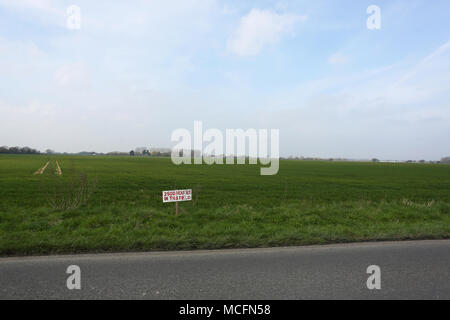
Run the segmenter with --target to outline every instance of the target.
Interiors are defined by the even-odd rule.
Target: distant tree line
[[[151,149],[144,147],[139,147],[134,150],[131,150],[129,153],[130,156],[144,156],[163,157],[170,157],[171,155],[171,150],[166,148],[156,149]]]
[[[167,148],[158,148],[150,149],[146,147],[139,147],[134,150],[131,150],[130,153],[117,151],[106,153],[106,155],[121,156],[129,155],[132,156],[141,156],[164,157],[171,157],[172,151]],[[0,154],[42,154],[39,150],[28,147],[22,147],[14,146],[16,147],[0,146]],[[287,158],[280,157],[281,160],[313,160],[344,161],[350,161],[352,160],[341,158],[331,158],[327,159],[308,157],[298,157],[290,156]],[[423,160],[417,161],[414,160],[402,161],[397,162],[416,163],[439,163],[450,164],[450,156],[441,158],[440,161],[427,161]],[[47,154],[64,154],[87,155],[105,155],[104,153],[90,152],[84,151],[77,153],[58,153],[48,148],[44,153]],[[191,157],[195,157],[200,156],[199,151],[193,150],[187,150],[191,152]],[[376,158],[372,158],[371,162],[381,162]],[[181,156],[183,155],[183,151],[179,150]]]
[[[0,149],[0,154],[40,154],[40,151],[32,148],[26,147],[15,147],[1,146]]]

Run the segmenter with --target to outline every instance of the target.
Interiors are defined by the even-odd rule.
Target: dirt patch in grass
[[[62,175],[62,171],[58,162],[57,160],[56,163],[56,174],[60,176]]]
[[[44,173],[46,169],[50,162],[49,160],[43,167],[37,170],[34,174],[35,175],[40,175]]]

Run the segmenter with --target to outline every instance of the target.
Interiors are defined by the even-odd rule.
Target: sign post
[[[192,189],[186,189],[184,190],[179,190],[163,191],[162,193],[163,203],[171,202],[175,202],[176,204],[176,214],[178,217],[179,211],[179,207],[178,202],[187,201],[191,201],[192,199]]]

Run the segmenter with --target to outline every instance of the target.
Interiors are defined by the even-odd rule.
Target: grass
[[[0,255],[20,255],[120,251],[196,249],[318,244],[341,242],[407,239],[433,239],[450,238],[450,165],[330,162],[281,161],[279,174],[275,176],[259,176],[259,166],[248,165],[220,166],[195,165],[187,166],[175,166],[167,158],[48,156],[0,156]],[[77,208],[66,210],[51,207],[55,196],[52,190],[75,192],[70,187],[77,178],[77,171],[86,173],[89,181],[96,181],[95,191],[86,203]],[[162,204],[161,191],[177,188],[194,188],[194,201],[182,203],[180,216],[175,217],[175,204]],[[32,175],[49,160],[50,164],[43,175]],[[56,159],[63,172],[62,176],[55,175]]]

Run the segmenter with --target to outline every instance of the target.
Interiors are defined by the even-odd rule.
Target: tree
[[[24,147],[22,148],[21,148],[20,152],[23,154],[28,154],[32,153],[31,150],[32,149],[28,147]]]
[[[53,154],[56,152],[50,149],[48,149],[44,152],[47,154]]]
[[[4,146],[0,147],[0,154],[38,154],[40,153],[38,150],[27,147],[19,148],[21,147],[14,147],[8,148],[7,146]]]
[[[139,147],[135,149],[135,155],[142,155],[146,154],[143,152],[147,151],[147,148],[146,147]]]
[[[9,153],[12,154],[20,154],[20,147],[10,147],[9,149]]]
[[[379,162],[379,159],[375,158],[374,159],[373,157],[372,162]]]
[[[131,155],[129,156],[134,156],[135,154],[135,153],[132,149],[129,154]]]

